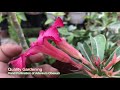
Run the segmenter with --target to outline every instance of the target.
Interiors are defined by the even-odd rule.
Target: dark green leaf
[[[112,67],[114,67],[114,71],[116,71],[120,70],[120,62],[119,62]]]

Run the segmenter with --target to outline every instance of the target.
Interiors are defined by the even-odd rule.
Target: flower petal
[[[41,30],[39,34],[39,36],[37,40],[37,41],[39,45],[42,44],[43,44],[44,37],[45,38],[50,39],[56,41],[61,41],[58,30],[57,31],[57,27],[62,27],[63,25],[64,27],[63,22],[62,20],[59,16],[51,27],[50,27],[45,31]]]
[[[11,61],[8,63],[12,65],[12,67],[17,68],[25,68],[26,66],[26,57],[23,56],[25,55],[21,55],[18,59]]]
[[[52,27],[57,27],[55,28],[59,27],[63,27],[64,25],[62,20],[59,16],[53,24]]]
[[[57,28],[52,27],[47,30],[45,32],[43,37],[49,39],[56,41],[61,41],[58,30],[57,29]]]

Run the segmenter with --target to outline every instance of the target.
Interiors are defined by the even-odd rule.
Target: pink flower
[[[63,27],[64,25],[62,20],[59,16],[53,24],[52,27],[57,27],[55,28],[59,27]]]
[[[61,40],[62,41],[55,41],[57,46],[65,52],[71,56],[77,59],[81,59],[84,64],[90,65],[89,61],[84,58],[80,52],[67,42],[66,43],[66,39],[65,41],[62,37]]]
[[[49,39],[53,40],[57,42],[61,41],[61,38],[59,38],[59,34],[57,28],[58,27],[62,27],[63,25],[62,20],[59,18],[57,18],[57,19],[53,25],[48,29],[45,31],[41,31],[37,40],[38,41],[36,41],[32,43],[31,44],[30,50],[29,48],[22,56],[15,60],[11,62],[10,63],[15,67],[21,68],[26,67],[25,61],[26,63],[26,58],[30,56],[31,55],[33,55],[40,52],[51,56],[52,57],[62,62],[69,63],[74,66],[80,69],[83,67],[79,64],[73,61],[66,53],[59,49],[51,45],[47,40]]]
[[[101,68],[100,67],[101,62],[99,57],[95,57],[93,54],[92,59],[93,59],[93,63],[97,68]]]
[[[21,53],[20,57],[15,60],[9,62],[9,64],[13,65],[12,66],[12,67],[17,68],[25,68],[26,66],[26,61],[29,56],[36,54],[40,52],[38,48],[38,46],[34,46],[36,47],[31,47],[22,54]]]
[[[79,51],[72,46],[68,43],[66,41],[64,38],[61,38],[61,41],[55,41],[57,46],[67,53],[71,56],[77,59],[80,59],[81,55],[82,56]]]
[[[82,66],[76,63],[64,52],[61,50],[53,46],[53,45],[50,44],[47,40],[47,39],[44,39],[44,41],[42,45],[37,44],[36,46],[33,46],[33,49],[31,49],[29,50],[29,53],[35,52],[34,51],[38,51],[47,55],[50,55],[52,57],[62,62],[69,63],[72,65],[80,69],[82,68]],[[34,45],[35,45],[35,44]]]
[[[62,27],[63,25],[62,20],[58,17],[51,27],[47,30],[45,31],[41,30],[38,38],[37,41],[36,41],[32,43],[31,42],[31,47],[25,52],[17,59],[9,62],[9,64],[12,64],[12,66],[18,68],[22,68],[26,67],[26,63],[27,57],[31,56],[32,55],[36,54],[40,52],[42,52],[48,55],[50,54],[52,56],[57,58],[59,58],[54,55],[57,54],[51,51],[51,50],[47,48],[43,45],[44,39],[45,37],[47,39],[48,38],[57,40],[55,41],[59,40],[58,36],[59,34],[57,30],[56,31],[57,27]]]
[[[25,67],[26,67],[26,56],[24,54],[22,55],[18,58],[15,60],[9,62],[9,64],[13,65],[12,66],[12,67],[17,68],[21,68],[21,69]]]
[[[69,56],[69,55],[66,54],[66,53],[59,49],[53,46],[46,40],[44,41],[44,45],[48,48],[53,52],[55,53],[53,54],[48,54],[51,56],[62,62],[69,63],[74,66],[80,69],[83,67],[79,64],[78,64],[72,60]]]
[[[106,70],[110,69],[113,65],[120,61],[119,56],[117,59],[116,53],[115,53],[112,59],[107,65],[105,68]]]
[[[67,42],[65,41],[67,40],[65,40],[59,36],[59,33],[56,27],[59,27],[57,26],[62,27],[63,25],[63,21],[59,18],[57,18],[56,22],[47,30],[43,33],[41,34],[40,35],[38,39],[38,42],[42,41],[41,40],[41,38],[43,38],[42,40],[44,40],[44,38],[50,39],[51,39],[55,42],[58,47],[71,56],[77,59],[81,59],[84,64],[90,65],[89,61],[84,58],[81,54],[80,52]]]
[[[57,27],[63,27],[64,25],[63,24],[63,20],[62,22],[61,18],[58,17],[55,22],[54,22],[52,26],[49,26],[51,27],[44,31],[42,29],[39,34],[39,36],[36,42],[32,43],[31,46],[34,46],[32,45],[36,43],[40,45],[43,44],[43,41],[45,38],[50,39],[56,41],[61,41],[61,39],[59,37],[59,33],[57,29]]]
[[[113,67],[111,70],[106,70],[105,68],[101,71],[105,72],[105,74],[109,77],[116,77],[114,76],[120,74],[120,70],[116,71],[115,72]]]

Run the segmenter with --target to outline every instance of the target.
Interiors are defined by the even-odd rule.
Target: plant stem
[[[11,21],[18,35],[19,40],[21,45],[23,48],[24,49],[28,49],[28,45],[27,45],[25,37],[22,29],[18,21],[16,14],[16,12],[11,12],[7,13],[9,14]]]

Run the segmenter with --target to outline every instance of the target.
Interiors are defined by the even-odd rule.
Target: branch
[[[8,15],[10,16],[11,22],[12,22],[15,29],[18,35],[19,40],[21,45],[23,48],[24,49],[28,49],[28,45],[27,45],[25,37],[22,29],[18,21],[16,14],[16,12],[9,12]]]

